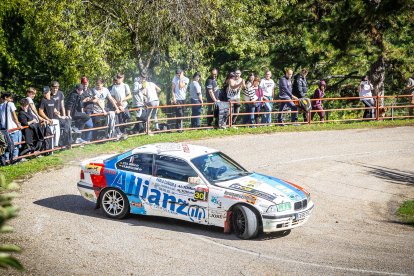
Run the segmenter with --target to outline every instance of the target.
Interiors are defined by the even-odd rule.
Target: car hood
[[[278,203],[284,201],[289,200],[293,202],[299,201],[307,198],[306,192],[298,186],[298,188],[280,179],[273,177],[257,173],[253,173],[250,175],[223,182],[217,183],[215,184],[219,186],[231,190],[242,192],[251,195],[273,202]]]

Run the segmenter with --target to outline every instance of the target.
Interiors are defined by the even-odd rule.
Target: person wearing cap
[[[48,123],[52,130],[52,133],[54,133],[54,138],[53,143],[54,147],[63,146],[69,146],[72,142],[71,129],[70,131],[71,122],[70,118],[63,115],[56,109],[56,104],[54,100],[51,96],[51,92],[50,87],[46,86],[43,89],[43,97],[41,100],[39,107],[39,115]],[[61,128],[63,130],[63,134],[61,138]]]
[[[120,73],[118,73],[110,90],[111,96],[115,99],[116,103],[116,108],[117,108],[121,111],[117,115],[119,123],[124,123],[128,121],[131,117],[128,108],[128,100],[132,98],[132,96],[130,88],[128,84],[124,83],[124,75]],[[123,133],[125,130],[125,126],[121,126],[120,129]],[[124,136],[126,137],[125,133]]]
[[[271,125],[272,120],[272,116],[270,112],[272,112],[273,108],[273,102],[271,102],[274,98],[274,92],[276,85],[274,81],[271,77],[272,77],[272,74],[270,70],[265,71],[265,77],[261,80],[259,85],[263,90],[263,100],[265,101],[263,105],[264,109],[265,112],[269,112],[267,113],[262,115],[262,123],[267,125]]]
[[[326,83],[324,80],[322,80],[318,83],[318,87],[315,91],[312,97],[312,110],[319,110],[311,113],[311,119],[312,121],[316,113],[318,114],[321,122],[324,122],[324,113],[322,105],[322,100],[321,100],[324,96],[325,95]]]
[[[2,103],[0,105],[0,128],[3,132],[7,132],[10,138],[12,143],[18,143],[22,141],[21,125],[16,114],[16,107],[13,101],[13,95],[9,92],[5,92],[1,94]],[[11,145],[9,148],[11,152],[7,151],[4,156],[6,160],[11,161],[19,155],[19,151],[20,145],[14,145],[16,146]]]
[[[293,73],[292,69],[287,69],[284,76],[280,78],[279,83],[279,99],[284,100],[288,100],[290,101],[285,101],[280,103],[278,118],[278,121],[279,125],[284,126],[283,115],[283,113],[286,107],[290,108],[292,112],[291,119],[291,121],[295,124],[297,121],[297,108],[292,99],[297,100],[298,98],[292,94],[292,84],[291,80]]]
[[[83,95],[84,91],[84,87],[82,84],[78,84],[72,92],[68,95],[65,108],[69,117],[74,121],[75,127],[79,130],[83,130],[87,125],[87,128],[91,128],[92,123],[86,125],[87,122],[92,122],[90,116],[84,112],[84,100],[83,102],[84,97]],[[92,139],[92,131],[89,131],[82,133],[82,137],[76,138],[76,143],[81,143],[90,142]]]
[[[191,127],[195,128],[199,128],[201,126],[200,121],[201,121],[199,117],[197,117],[201,115],[202,109],[203,100],[202,97],[200,81],[201,75],[198,71],[193,75],[193,79],[190,85],[190,96],[191,104],[195,104],[192,108],[192,110]]]
[[[373,87],[367,76],[363,76],[365,77],[362,77],[360,85],[359,84],[358,89],[360,100],[365,106],[364,115],[363,113],[363,118],[374,118],[375,116],[374,112],[375,104],[374,100],[372,97],[372,93]]]
[[[176,110],[176,117],[180,117],[180,118],[184,116],[184,107],[180,105],[185,104],[187,89],[189,83],[189,79],[188,78],[184,76],[184,74],[183,70],[179,69],[176,70],[176,74],[174,77],[172,81],[172,104],[177,105],[178,105],[175,110]],[[183,119],[177,119],[176,122],[176,128],[180,131],[182,131],[183,125]]]

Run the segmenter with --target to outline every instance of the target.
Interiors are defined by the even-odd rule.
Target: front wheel
[[[233,210],[232,217],[232,224],[233,230],[236,236],[242,239],[250,239],[256,237],[259,231],[259,225],[257,216],[254,211],[250,208],[246,206],[242,205],[236,205]]]
[[[109,188],[103,192],[101,200],[101,207],[105,215],[111,218],[120,219],[124,218],[129,212],[129,204],[128,199],[123,192],[113,188]]]

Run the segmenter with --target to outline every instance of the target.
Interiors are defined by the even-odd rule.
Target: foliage
[[[397,215],[401,217],[404,223],[405,222],[406,223],[414,226],[414,200],[409,200],[407,201],[406,201],[401,205],[397,211]]]
[[[317,0],[308,1],[298,0],[212,0],[208,1],[174,0],[151,1],[147,0],[58,0],[54,1],[34,0],[11,0],[0,3],[0,89],[14,91],[21,95],[28,85],[38,89],[56,79],[67,92],[85,74],[92,80],[98,77],[105,77],[108,86],[112,76],[119,71],[125,73],[130,84],[138,72],[147,72],[168,95],[170,84],[175,68],[180,67],[189,75],[198,70],[205,79],[211,67],[219,67],[222,79],[226,72],[237,68],[262,75],[266,69],[272,69],[275,79],[280,77],[286,67],[292,67],[297,71],[305,66],[310,69],[309,79],[312,84],[321,78],[328,79],[328,96],[343,94],[342,90],[357,94],[349,86],[357,86],[359,76],[369,73],[378,93],[384,90],[392,94],[400,92],[414,60],[414,40],[412,36],[414,28],[414,3],[409,0],[351,0],[339,1]],[[341,75],[345,75],[355,72],[352,78],[337,85],[342,79]]]
[[[12,232],[12,228],[6,224],[8,220],[16,216],[18,212],[18,208],[12,205],[12,199],[15,196],[7,191],[13,188],[11,184],[6,184],[5,180],[3,175],[0,175],[0,233]],[[20,252],[20,248],[14,245],[0,244],[0,268],[3,269],[10,267],[20,270],[23,270],[23,267],[19,261],[9,253],[16,252]]]

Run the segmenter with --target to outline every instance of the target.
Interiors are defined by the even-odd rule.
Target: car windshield
[[[208,154],[195,158],[191,160],[192,162],[208,181],[213,184],[220,182],[226,181],[237,178],[247,175],[252,174],[246,170],[229,157],[219,151],[214,153]]]

